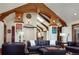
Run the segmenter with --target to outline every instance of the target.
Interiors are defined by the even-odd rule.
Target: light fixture
[[[19,20],[21,17],[22,16],[18,16]]]
[[[57,23],[58,27],[60,24],[61,23]]]
[[[60,36],[65,36],[67,34],[65,33],[60,33]]]
[[[61,23],[57,23],[57,24],[60,28],[62,26]]]
[[[76,13],[72,14],[75,16],[78,14]]]
[[[54,23],[57,21],[53,20],[53,24]]]
[[[44,19],[39,15],[37,15],[37,20],[41,21],[39,22],[44,22]]]

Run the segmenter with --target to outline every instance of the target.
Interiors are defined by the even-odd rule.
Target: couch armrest
[[[67,42],[68,46],[76,46],[76,43],[74,42]]]

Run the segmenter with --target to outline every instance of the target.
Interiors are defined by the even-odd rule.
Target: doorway
[[[72,27],[72,41],[75,42],[79,42],[79,24],[73,24]]]

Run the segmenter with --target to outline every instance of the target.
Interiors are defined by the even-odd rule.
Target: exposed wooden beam
[[[41,24],[48,30],[48,27],[43,23],[39,21],[37,21]]]
[[[62,20],[59,16],[54,13],[54,11],[50,10],[47,6],[42,3],[28,3],[30,4],[26,4],[17,8],[11,10],[0,14],[1,16],[0,15],[0,20],[2,20],[7,16],[12,13],[18,12],[19,13],[24,13],[31,12],[41,13],[49,17],[50,18],[49,21],[54,20],[52,19],[56,20],[59,19],[64,27],[65,26],[67,25],[64,20]],[[38,11],[39,8],[39,12]]]
[[[37,25],[37,27],[40,31],[41,32],[42,31]]]
[[[36,26],[39,27],[43,32],[43,28],[38,25]]]
[[[51,22],[51,20],[55,20],[59,19],[61,22],[62,23],[62,27],[65,26],[67,26],[66,22],[62,19],[55,13],[54,12],[53,10],[49,9],[46,5],[41,3],[41,4],[36,5],[39,10],[40,7],[40,13],[41,13],[49,17]]]
[[[39,14],[43,19],[49,23],[51,22],[40,13]]]
[[[48,30],[48,28],[45,24],[41,23],[44,27]]]
[[[38,28],[37,29],[40,33],[40,29]]]

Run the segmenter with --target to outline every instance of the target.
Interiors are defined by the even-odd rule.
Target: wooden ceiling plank
[[[36,26],[39,27],[43,32],[43,28],[38,25]]]
[[[64,20],[63,20],[51,10],[45,5],[42,3],[29,3],[27,4],[26,4],[17,8],[11,10],[6,12],[2,13],[0,17],[0,20],[3,20],[5,17],[14,12],[22,12],[22,13],[26,12],[24,13],[29,12],[34,12],[38,13],[38,11],[37,11],[39,8],[40,12],[41,13],[42,13],[49,17],[51,20],[53,19],[60,19],[61,22],[63,26],[66,26],[67,25]],[[50,20],[49,19],[49,21],[50,21]],[[52,18],[52,19],[51,19],[51,18]]]

